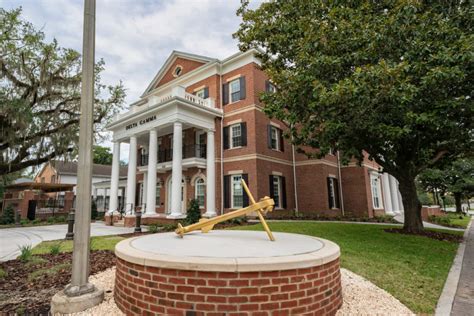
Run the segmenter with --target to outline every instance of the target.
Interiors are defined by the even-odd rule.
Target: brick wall
[[[127,262],[118,257],[114,296],[118,307],[128,315],[272,315],[294,315],[298,314],[313,315],[334,315],[342,304],[342,298],[339,263],[339,259],[320,266],[310,268],[278,271],[248,272],[205,272],[147,267]]]

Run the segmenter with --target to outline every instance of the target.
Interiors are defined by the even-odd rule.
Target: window
[[[379,209],[383,208],[381,198],[381,188],[379,176],[376,174],[371,174],[370,179],[371,177],[371,188],[373,205],[374,209]]]
[[[283,134],[282,130],[272,125],[268,125],[268,147],[271,149],[279,151],[284,151]]]
[[[241,87],[240,83],[240,79],[236,79],[232,81],[231,81],[229,85],[230,89],[230,96],[231,102],[235,102],[241,99],[240,94]]]
[[[161,202],[160,199],[161,189],[161,185],[162,184],[158,183],[156,185],[155,203],[155,204],[158,208],[159,207]]]
[[[198,178],[195,182],[195,198],[198,202],[200,208],[204,208],[205,202],[205,183],[204,179],[200,178]]]
[[[268,92],[272,93],[276,92],[276,88],[274,84],[271,82],[272,81],[266,80],[265,84],[265,88],[266,92]]]
[[[175,77],[179,77],[182,73],[183,69],[183,67],[179,65],[177,65],[174,70],[173,72],[173,76]]]
[[[45,183],[45,177],[41,177],[41,183]]]
[[[244,204],[243,201],[243,188],[241,183],[242,175],[232,175],[231,178],[231,190],[232,188],[231,195],[231,207],[234,208],[242,208]]]
[[[205,99],[209,98],[209,89],[210,88],[206,87],[204,88],[203,88],[195,92],[195,95],[200,98]]]
[[[270,197],[274,200],[275,204],[274,208],[286,208],[286,198],[285,177],[281,176],[274,175],[270,175]]]
[[[53,175],[51,177],[51,183],[56,183],[56,177],[57,176]]]
[[[273,179],[273,196],[275,203],[275,208],[280,208],[281,206],[281,196],[280,191],[281,193],[281,188],[280,177],[278,176],[274,176]]]
[[[332,177],[328,177],[327,179],[328,191],[328,197],[329,207],[330,209],[339,208],[339,198],[338,181],[336,178]]]
[[[241,124],[235,124],[230,127],[230,132],[231,130],[230,136],[230,140],[231,148],[240,147],[242,146],[242,133]]]

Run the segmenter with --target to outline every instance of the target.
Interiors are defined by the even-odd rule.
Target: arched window
[[[205,202],[205,183],[204,179],[200,178],[197,178],[195,182],[195,199],[197,200],[200,207],[200,208],[204,208]]]

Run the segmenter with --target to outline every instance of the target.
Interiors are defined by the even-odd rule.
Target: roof
[[[32,179],[26,178],[19,178],[15,180],[14,179],[13,184],[18,184],[28,182],[32,182]]]
[[[205,64],[212,62],[218,61],[218,59],[205,56],[188,53],[175,50],[174,49],[158,72],[148,86],[144,92],[143,91],[142,97],[152,90],[153,90],[156,85],[160,80],[172,64],[176,58],[180,57],[184,59],[192,60],[201,62]]]
[[[63,174],[76,175],[77,173],[78,163],[76,162],[55,161],[51,161],[51,164],[56,170],[59,174]],[[93,164],[92,173],[93,176],[103,176],[110,177],[111,175],[112,165]],[[127,166],[120,166],[119,176],[127,176]]]
[[[50,183],[28,182],[24,182],[20,183],[12,184],[6,186],[7,189],[20,190],[28,190],[26,189],[35,190],[41,190],[44,192],[55,192],[72,191],[75,185],[73,184]]]

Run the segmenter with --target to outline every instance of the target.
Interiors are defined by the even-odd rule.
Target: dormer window
[[[183,67],[181,65],[177,65],[174,70],[173,72],[173,76],[175,77],[179,77],[182,73],[183,71]]]

